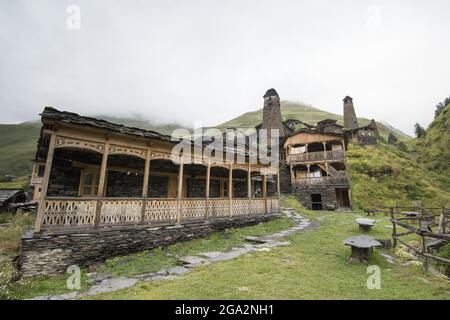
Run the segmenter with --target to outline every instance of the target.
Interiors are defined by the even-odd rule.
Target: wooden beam
[[[178,184],[177,196],[178,200],[178,209],[177,224],[180,224],[181,220],[181,203],[183,188],[183,169],[184,165],[183,162],[183,158],[182,158],[179,165]]]
[[[209,160],[207,166],[206,178],[205,197],[206,197],[205,206],[205,219],[208,219],[209,215],[209,206],[210,188],[210,177],[211,165]]]
[[[100,223],[101,205],[101,199],[103,196],[105,192],[105,181],[108,157],[109,153],[109,144],[110,143],[106,142],[104,147],[104,151],[102,157],[102,161],[100,169],[99,186],[98,185],[97,203],[96,212],[94,221],[94,225],[97,227]]]
[[[229,215],[231,218],[232,214],[232,197],[233,189],[232,182],[233,164],[231,163],[229,167],[229,173],[228,186],[229,204]]]
[[[151,151],[150,149],[147,149],[144,171],[143,183],[142,196],[143,199],[141,211],[141,223],[145,223],[146,200],[148,196],[148,187],[150,171]]]
[[[49,146],[47,156],[42,186],[41,200],[40,200],[36,217],[34,232],[36,233],[40,232],[46,205],[46,200],[48,188],[49,179],[53,160],[56,138],[56,134],[52,134],[50,138]]]
[[[267,215],[267,186],[266,181],[267,183],[266,175],[262,175],[262,195],[264,200],[265,206],[265,212]]]

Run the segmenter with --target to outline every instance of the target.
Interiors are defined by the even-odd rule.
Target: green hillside
[[[39,122],[26,122],[26,123],[7,125],[0,125],[0,179],[6,174],[13,175],[25,175],[30,173],[32,166],[32,160],[35,152],[41,126]]]
[[[19,176],[23,176],[31,173],[32,163],[41,124],[39,121],[10,125],[0,125],[0,133],[2,138],[0,142],[0,182],[5,174]],[[286,101],[282,101],[281,106],[283,116],[286,120],[290,118],[300,120],[307,123],[314,124],[318,121],[327,118],[335,119],[342,124],[342,116],[324,111],[313,107]],[[95,118],[100,118],[108,121],[133,127],[137,127],[170,135],[172,131],[181,126],[174,124],[169,124],[159,125],[138,119],[122,118],[99,115]],[[262,121],[262,109],[245,113],[238,117],[217,126],[217,128],[222,129],[229,127],[252,128]],[[410,137],[393,128],[389,128],[385,125],[378,123],[381,135],[386,138],[389,132],[391,132],[403,140],[408,139]],[[370,120],[360,118],[360,125],[368,125]]]
[[[438,179],[438,174],[431,172],[414,160],[411,154],[404,152],[393,146],[384,144],[380,144],[375,147],[363,147],[352,145],[351,144],[347,155],[351,185],[352,201],[355,209],[368,209],[378,205],[416,205],[417,201],[421,201],[422,205],[429,207],[433,207],[450,206],[450,190],[443,188]]]
[[[22,176],[31,174],[32,164],[40,131],[41,125],[41,121],[36,121],[17,124],[0,124],[0,182],[5,175],[9,175]],[[149,130],[153,130],[161,133],[170,135],[173,130],[180,127],[174,124],[170,125],[156,125],[149,122],[135,119],[131,119],[103,116],[94,116],[108,121],[132,127],[137,127]]]
[[[314,107],[298,103],[282,100],[281,103],[281,111],[284,119],[293,119],[300,120],[309,124],[315,124],[319,121],[328,118],[338,120],[338,124],[343,124],[343,116],[324,111]],[[228,121],[216,127],[222,129],[229,127],[248,128],[252,128],[262,122],[262,108],[255,111],[245,113],[238,117]],[[381,122],[377,122],[380,133],[385,140],[390,132],[391,132],[401,140],[406,140],[412,138],[401,132],[401,131]],[[370,123],[370,119],[362,118],[358,118],[360,126],[368,125]]]
[[[437,177],[444,185],[450,191],[450,105],[448,105],[427,128],[425,136],[415,140],[413,148],[418,158],[418,162],[422,163],[430,170],[434,171]]]

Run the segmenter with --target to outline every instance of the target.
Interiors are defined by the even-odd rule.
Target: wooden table
[[[359,225],[359,229],[362,231],[368,231],[373,227],[376,220],[363,218],[358,218],[354,221]]]
[[[348,260],[351,263],[363,264],[367,263],[371,253],[373,252],[373,247],[382,247],[381,243],[374,238],[369,236],[356,236],[348,238],[343,243],[351,247],[351,254]]]

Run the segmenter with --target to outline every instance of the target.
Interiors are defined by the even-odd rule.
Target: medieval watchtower
[[[344,103],[344,113],[343,111],[344,117],[344,127],[347,129],[355,129],[359,127],[359,126],[355,111],[353,104],[353,100],[351,97],[347,96],[343,99]]]
[[[283,123],[281,112],[279,95],[275,89],[272,88],[267,91],[263,97],[264,98],[263,117],[263,121],[260,129],[267,129],[270,136],[270,130],[275,129],[279,130],[279,135],[280,137],[284,136],[287,132],[286,128]]]

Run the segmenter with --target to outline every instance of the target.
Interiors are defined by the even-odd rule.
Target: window
[[[98,194],[99,180],[99,172],[94,170],[83,170],[81,174],[80,185],[80,195],[83,196],[94,196]]]

